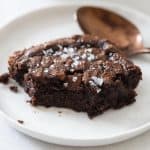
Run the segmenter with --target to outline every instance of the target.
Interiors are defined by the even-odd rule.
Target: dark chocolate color
[[[18,92],[18,87],[16,86],[10,86],[10,90],[16,93]]]
[[[7,84],[8,84],[9,80],[9,74],[7,73],[3,73],[5,74],[0,75],[0,83]]]
[[[34,106],[38,105],[42,105],[48,107],[53,106],[70,108],[74,110],[79,111],[87,112],[90,117],[93,117],[100,114],[108,108],[112,108],[116,109],[134,102],[136,94],[135,89],[138,84],[142,74],[139,68],[135,65],[129,60],[110,42],[106,40],[101,40],[97,37],[87,36],[88,35],[82,36],[77,35],[70,38],[66,38],[53,41],[47,42],[43,44],[19,51],[15,52],[9,59],[9,71],[12,78],[13,78],[22,85],[31,98],[31,102]]]
[[[24,121],[22,120],[16,120],[19,122],[17,123],[24,124]]]

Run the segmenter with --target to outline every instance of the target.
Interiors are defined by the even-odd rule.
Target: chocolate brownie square
[[[76,111],[81,112],[87,112],[90,117],[93,117],[103,112],[109,108],[117,109],[134,102],[136,94],[135,89],[138,84],[140,79],[142,75],[141,71],[139,67],[135,65],[121,53],[115,45],[108,41],[99,39],[98,37],[85,35],[83,36],[77,35],[70,38],[65,38],[52,41],[26,49],[19,51],[15,52],[9,59],[9,68],[10,76],[22,85],[31,98],[31,104],[35,106],[40,105],[48,107],[52,106],[70,108]]]

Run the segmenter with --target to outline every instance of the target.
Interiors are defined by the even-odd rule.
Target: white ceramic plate
[[[19,88],[19,93],[15,94],[9,90],[8,86],[0,85],[0,106],[1,114],[18,130],[33,137],[49,142],[66,145],[79,146],[92,146],[109,144],[121,141],[135,136],[149,129],[150,127],[150,94],[149,90],[150,80],[150,72],[149,68],[150,64],[150,55],[144,55],[134,59],[135,63],[141,66],[143,74],[143,80],[140,84],[137,90],[138,94],[136,103],[118,110],[110,110],[99,116],[91,120],[88,118],[86,113],[78,113],[67,109],[53,108],[33,107],[26,102],[29,98],[23,91],[23,89]],[[43,8],[33,11],[14,20],[9,23],[0,30],[0,73],[7,71],[7,61],[8,57],[12,52],[14,50],[22,49],[26,47],[52,39],[78,34],[82,33],[73,17],[74,12],[80,5],[68,5],[55,6]],[[149,44],[150,40],[149,28],[150,26],[150,19],[146,16],[134,10],[113,4],[100,2],[93,5],[107,7],[123,15],[135,23],[141,31],[143,35],[145,44]],[[19,124],[16,120],[23,120],[25,124]],[[61,114],[57,113],[62,110]]]

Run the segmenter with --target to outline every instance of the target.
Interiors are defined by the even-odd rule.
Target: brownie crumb
[[[18,120],[17,119],[18,123],[23,124],[25,122],[22,120]]]
[[[26,100],[26,103],[31,103],[31,100]]]
[[[3,73],[5,74],[0,75],[0,83],[7,84],[8,84],[9,80],[9,76],[10,77],[8,73]]]
[[[10,90],[16,93],[18,92],[18,87],[16,86],[10,86]]]

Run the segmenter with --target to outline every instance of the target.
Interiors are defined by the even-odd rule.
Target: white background
[[[79,148],[67,147],[50,144],[39,141],[31,138],[20,133],[9,127],[3,118],[0,117],[0,150],[11,150],[9,149],[18,150],[149,150],[150,148],[150,131],[133,139],[120,143],[101,147]],[[4,24],[11,19],[15,18],[15,17],[32,9],[42,7],[40,6],[47,5],[52,5],[62,3],[72,3],[76,1],[81,2],[79,1],[84,1],[86,5],[87,0],[35,0],[0,0],[0,26]],[[150,15],[150,11],[149,7],[150,5],[150,1],[148,0],[102,0],[105,1],[112,1],[125,5],[132,7]],[[95,1],[97,0],[92,0]]]

